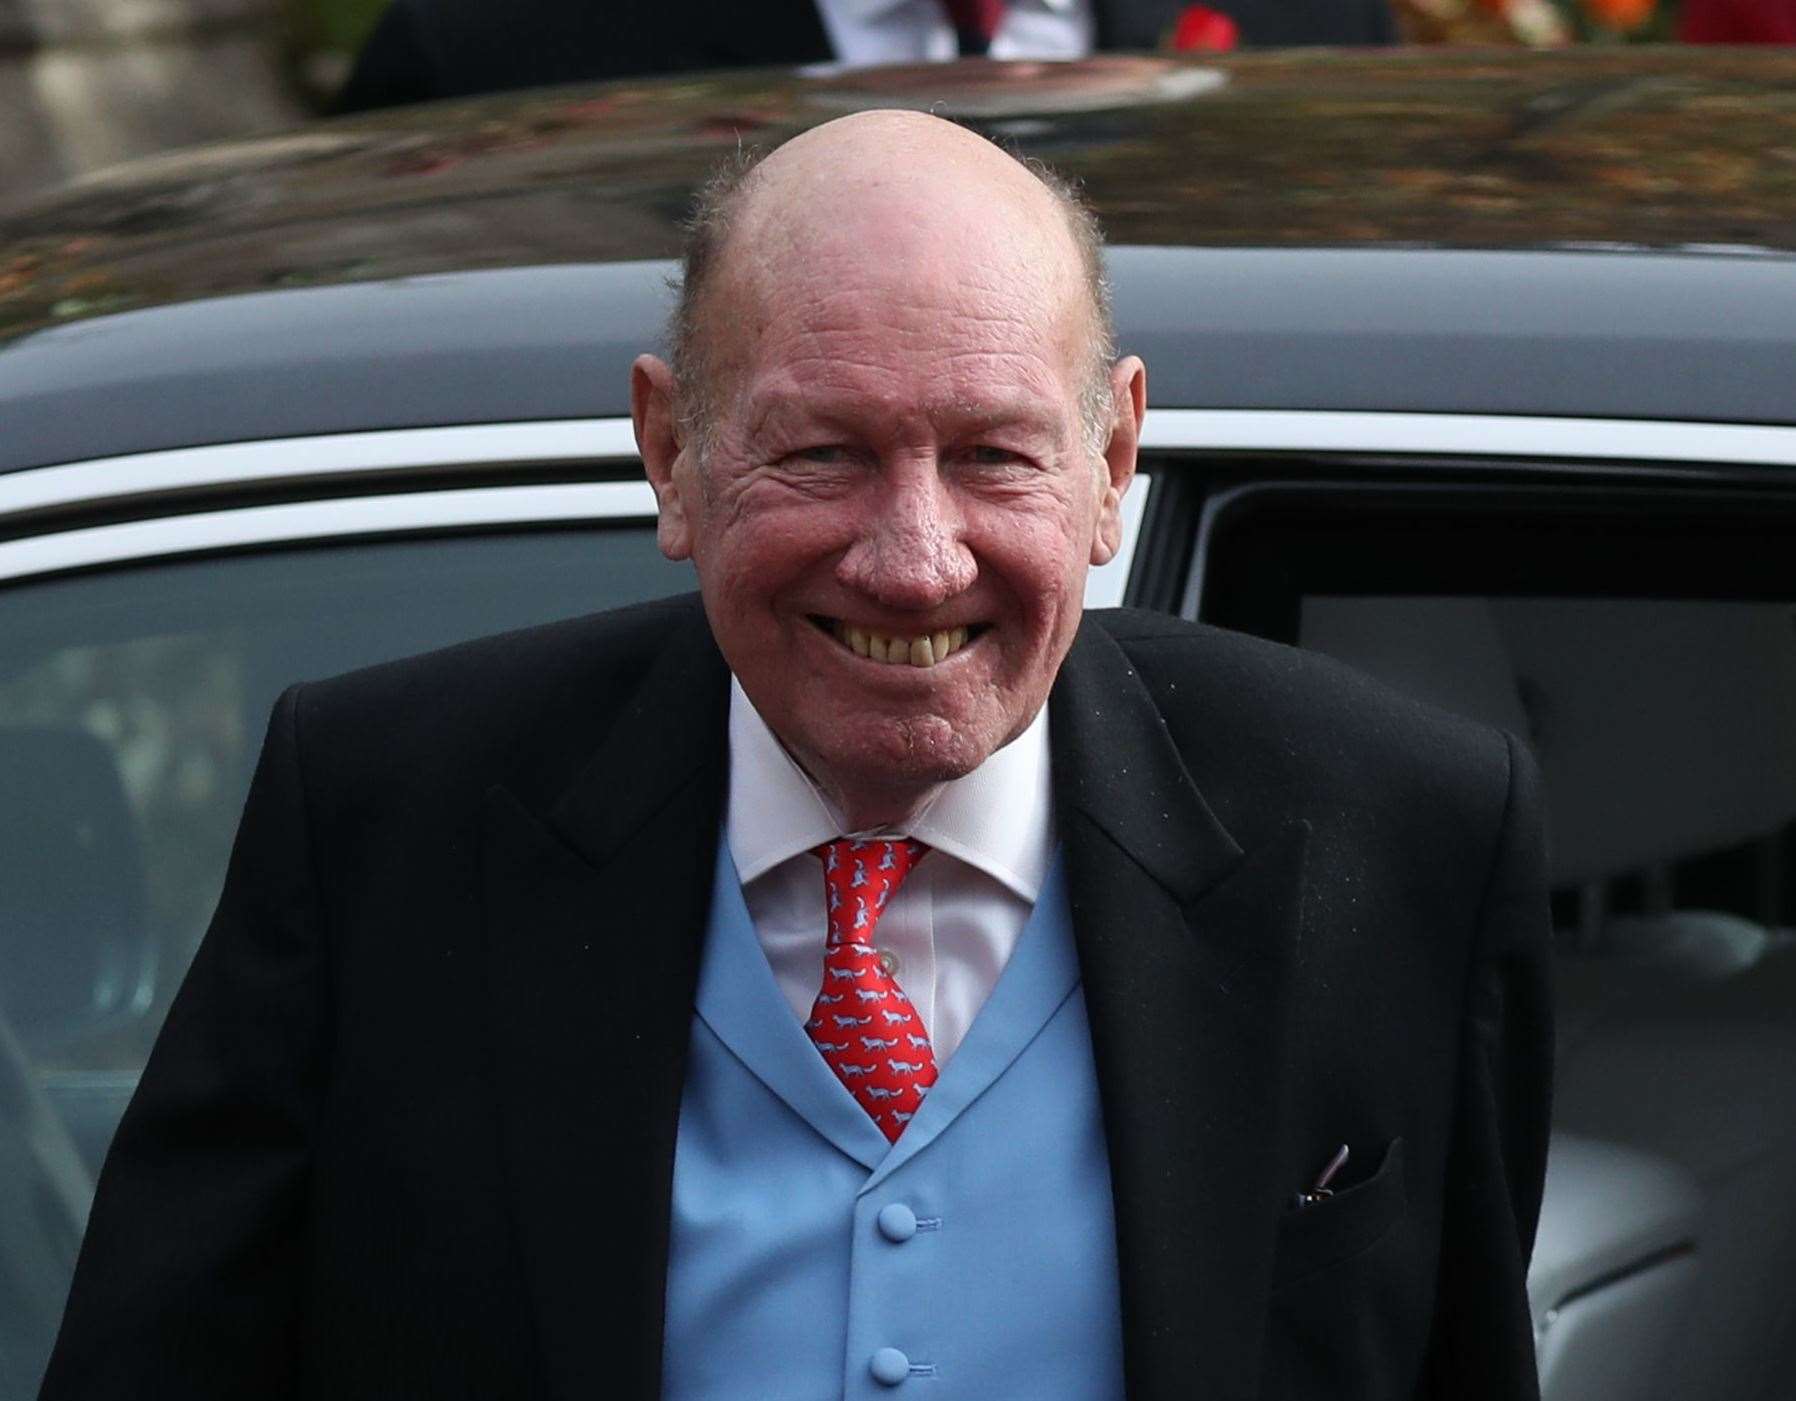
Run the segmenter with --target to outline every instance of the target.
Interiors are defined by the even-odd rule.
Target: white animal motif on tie
[[[891,897],[928,849],[910,839],[841,839],[816,850],[822,861],[826,892],[823,986],[842,989],[833,993],[819,992],[817,1002],[839,1001],[849,992],[866,1013],[860,1016],[832,1015],[827,1019],[839,1028],[872,1025],[875,1013],[892,1036],[861,1035],[848,1042],[827,1041],[817,1034],[824,1022],[822,1007],[816,1004],[807,1027],[826,1062],[888,1140],[896,1140],[936,1078],[937,1071],[927,1034],[891,972],[887,971],[872,941],[873,931]],[[850,1060],[850,1046],[858,1043],[861,1055],[892,1050],[908,1042],[911,1059]],[[911,1028],[901,1041],[897,1028]]]

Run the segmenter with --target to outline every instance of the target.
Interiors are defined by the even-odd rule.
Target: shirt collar
[[[925,812],[914,821],[907,834],[984,872],[1030,903],[1037,900],[1052,852],[1053,832],[1046,709],[1045,705],[1021,736],[989,757],[973,772],[945,784]],[[837,814],[765,724],[737,681],[732,677],[729,722],[730,764],[726,837],[740,878],[746,885],[781,863],[845,833]]]

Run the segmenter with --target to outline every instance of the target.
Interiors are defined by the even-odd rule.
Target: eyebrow
[[[904,414],[916,413],[936,424],[945,424],[959,434],[1015,428],[1052,437],[1063,422],[1059,407],[1033,396],[1011,396],[977,402],[964,399],[906,407]],[[860,429],[868,408],[858,396],[831,393],[807,394],[780,391],[767,393],[748,401],[747,432],[752,437],[793,429],[794,421],[831,429]]]

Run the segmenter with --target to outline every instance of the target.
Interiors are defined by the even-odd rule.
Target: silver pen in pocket
[[[1343,1143],[1319,1175],[1314,1185],[1307,1191],[1296,1194],[1296,1205],[1300,1208],[1310,1206],[1332,1197],[1333,1193],[1328,1186],[1349,1159],[1350,1151],[1347,1145]]]

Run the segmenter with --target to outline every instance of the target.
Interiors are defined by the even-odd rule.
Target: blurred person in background
[[[594,4],[585,0],[393,0],[357,60],[337,102],[344,113],[494,91],[673,72],[840,61],[852,64],[913,63],[982,54],[995,58],[1074,59],[1096,51],[1177,48],[1223,50],[1238,46],[1394,44],[1397,36],[1387,0],[1216,0],[1204,7],[1174,0],[765,0],[752,4],[707,0],[652,4]]]

